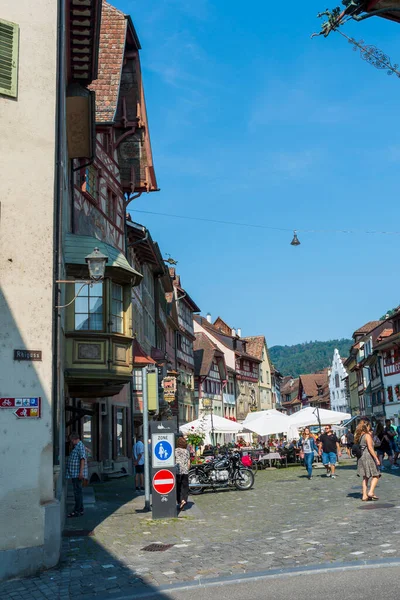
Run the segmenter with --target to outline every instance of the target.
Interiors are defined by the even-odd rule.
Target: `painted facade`
[[[178,374],[178,383],[177,388],[179,424],[185,423],[194,420],[198,417],[198,403],[195,397],[194,378],[194,353],[193,344],[195,340],[194,324],[193,317],[194,313],[200,312],[199,308],[182,287],[180,277],[174,268],[170,268],[170,274],[173,285],[178,321],[178,330],[176,333],[176,367]]]
[[[329,385],[331,410],[342,412],[349,412],[350,406],[347,383],[348,374],[344,366],[343,360],[340,356],[339,351],[335,348],[329,376]]]
[[[300,400],[298,396],[299,388],[299,378],[294,378],[291,376],[284,376],[281,381],[280,389],[281,397],[282,407],[286,412],[289,415],[301,409],[302,405]]]
[[[384,399],[383,409],[386,418],[391,418],[396,425],[400,425],[400,355],[399,350],[400,328],[400,313],[398,309],[385,323],[385,327],[380,336],[377,340],[375,346],[381,374],[382,392]]]
[[[354,343],[350,351],[350,358],[346,362],[346,368],[349,373],[349,382],[351,372],[357,381],[358,415],[365,415],[370,417],[383,415],[383,411],[382,406],[384,402],[382,381],[380,374],[380,366],[377,362],[374,356],[375,346],[384,330],[388,326],[385,321],[371,321],[362,326],[353,333],[353,337]],[[357,414],[354,409],[354,392],[350,383],[350,402],[353,409],[352,414]]]
[[[242,338],[219,317],[212,324],[210,314],[207,318],[196,316],[194,322],[195,332],[201,332],[206,334],[224,355],[226,364],[231,373],[230,397],[235,392],[236,412],[235,418],[240,421],[244,420],[250,411],[258,409],[260,400],[259,381],[260,374],[259,367],[262,361],[256,357],[249,354],[247,348],[248,343],[246,339]]]
[[[247,343],[247,352],[261,361],[259,365],[259,379],[258,383],[259,391],[259,403],[258,410],[267,410],[276,408],[276,398],[272,375],[273,368],[270,359],[266,340],[264,336],[254,336],[244,338]]]

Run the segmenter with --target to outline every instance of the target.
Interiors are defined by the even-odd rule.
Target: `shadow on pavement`
[[[118,558],[112,551],[112,545],[118,545],[118,539],[124,534],[113,534],[112,524],[105,523],[109,517],[126,519],[126,527],[134,529],[138,523],[135,519],[143,519],[147,514],[151,519],[151,512],[144,511],[144,497],[133,490],[133,477],[127,477],[116,481],[94,484],[96,501],[89,505],[85,505],[85,513],[82,517],[66,519],[63,535],[62,555],[58,566],[30,577],[0,583],[0,600],[8,600],[58,598],[69,600],[99,600],[126,597],[147,597],[157,599],[167,599],[166,595],[158,591],[156,587],[146,579],[147,568],[141,569],[139,562],[133,556]]]

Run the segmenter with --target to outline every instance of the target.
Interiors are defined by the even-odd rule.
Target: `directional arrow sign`
[[[175,485],[175,478],[174,474],[170,471],[166,469],[161,469],[154,475],[153,480],[153,490],[162,495],[168,494],[174,489]]]
[[[40,417],[40,413],[39,408],[27,408],[21,407],[14,411],[14,414],[19,418],[38,418]]]

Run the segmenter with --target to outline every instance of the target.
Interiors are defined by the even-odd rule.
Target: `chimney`
[[[233,327],[232,330],[232,337],[236,337],[236,331]]]
[[[206,320],[209,321],[207,322],[211,324],[212,322],[211,314],[209,313],[207,313],[206,318]]]
[[[237,333],[240,338],[242,337],[242,332],[241,328],[238,328]]]
[[[174,279],[175,279],[176,271],[174,267],[169,267],[169,273],[171,278]]]

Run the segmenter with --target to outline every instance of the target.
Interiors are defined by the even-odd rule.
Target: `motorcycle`
[[[197,465],[191,468],[188,475],[190,493],[194,495],[200,494],[206,489],[219,489],[233,487],[241,491],[250,490],[254,484],[254,475],[251,469],[244,467],[241,462],[241,458],[239,453],[235,452],[229,455],[220,456],[211,462]]]

